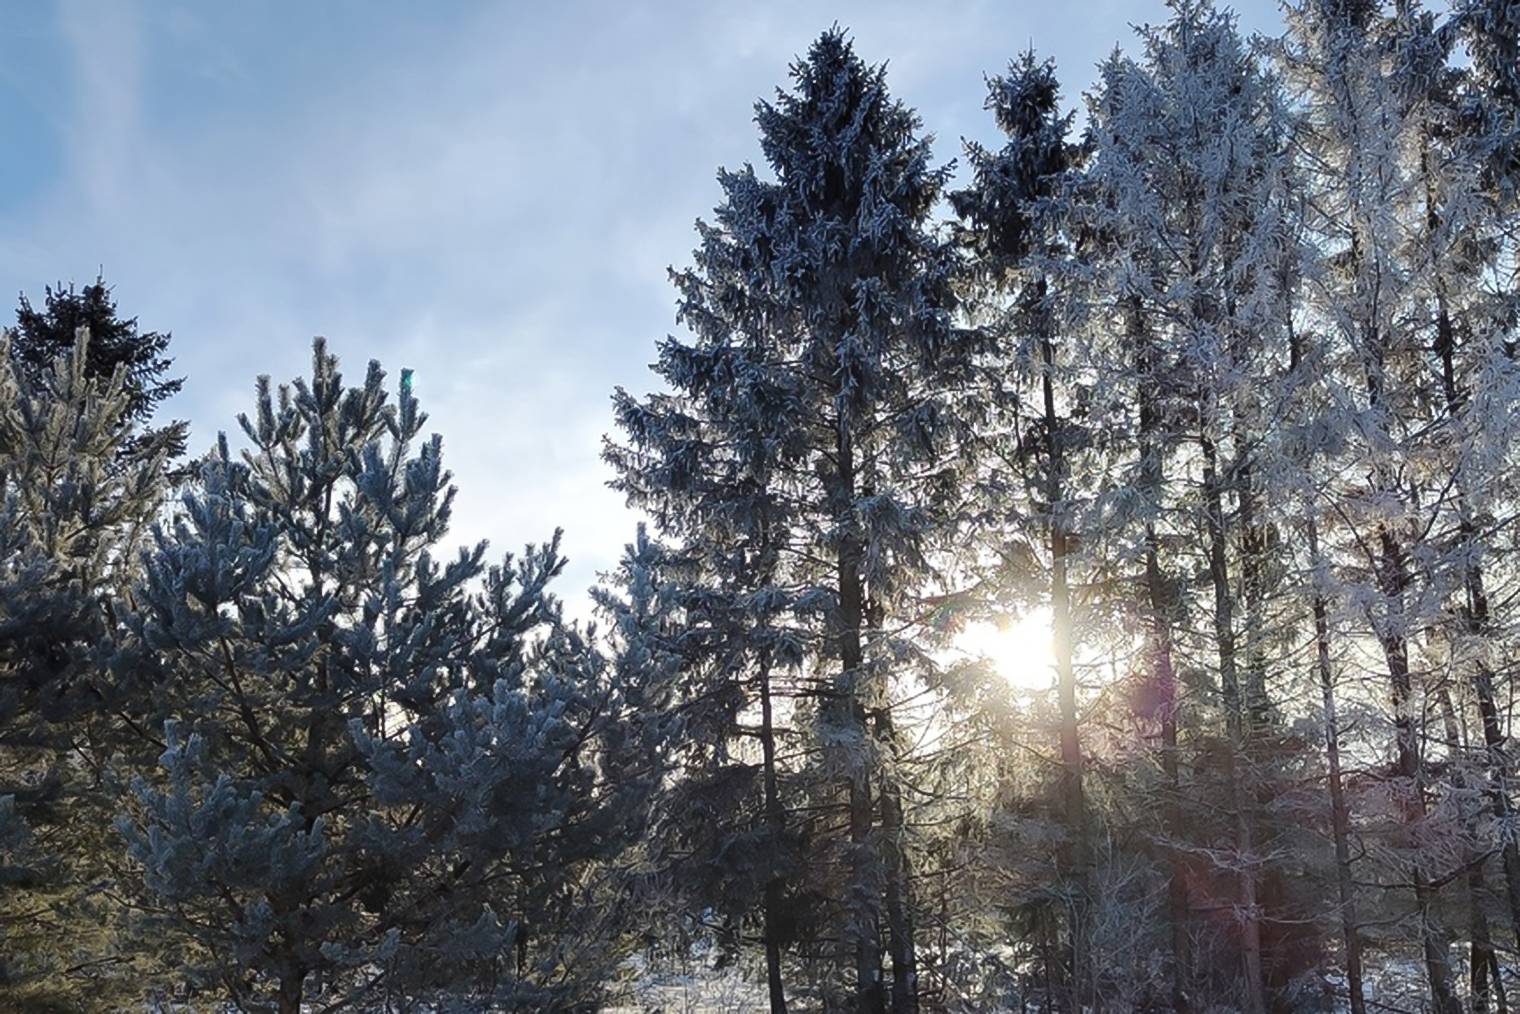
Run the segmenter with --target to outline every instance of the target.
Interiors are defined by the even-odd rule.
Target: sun
[[[1049,690],[1055,683],[1055,666],[1053,650],[1051,616],[1049,608],[1039,607],[1018,616],[1011,616],[998,622],[978,622],[970,624],[956,637],[955,646],[971,655],[984,657],[992,663],[1000,675],[1015,689],[1035,692]]]

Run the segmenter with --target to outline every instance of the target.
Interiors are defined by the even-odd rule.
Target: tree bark
[[[760,677],[762,716],[761,735],[766,821],[771,834],[779,839],[785,828],[785,816],[780,803],[777,780],[775,742],[769,665],[763,665]],[[778,911],[782,901],[782,884],[774,872],[766,884],[764,902],[764,929],[768,995],[771,1014],[787,1014],[782,972]]]
[[[1089,990],[1090,946],[1090,881],[1077,696],[1073,654],[1072,607],[1068,576],[1068,558],[1071,547],[1062,510],[1065,465],[1061,429],[1063,422],[1057,413],[1054,390],[1055,357],[1050,318],[1044,304],[1048,294],[1046,278],[1037,280],[1042,368],[1041,379],[1044,423],[1045,460],[1044,491],[1049,515],[1048,536],[1051,559],[1050,597],[1052,616],[1052,648],[1056,670],[1060,718],[1061,792],[1066,838],[1062,850],[1062,875],[1072,883],[1075,899],[1071,917],[1072,1009],[1077,1011]]]
[[[1411,579],[1402,545],[1385,525],[1379,531],[1380,556],[1377,562],[1380,588],[1387,601],[1388,614],[1379,635],[1388,668],[1394,709],[1397,756],[1395,774],[1399,779],[1405,825],[1413,828],[1425,815],[1419,742],[1411,709],[1413,686],[1409,663],[1403,598]],[[1431,997],[1436,1014],[1461,1014],[1461,1005],[1454,992],[1449,955],[1431,910],[1436,891],[1421,856],[1415,854],[1412,861],[1412,883],[1420,925],[1420,936]]]
[[[291,972],[282,976],[279,982],[279,988],[277,1001],[279,1014],[302,1014],[301,1009],[305,974],[301,972]]]
[[[1343,945],[1345,949],[1350,1014],[1366,1014],[1363,959],[1349,844],[1349,809],[1345,797],[1339,746],[1339,731],[1331,661],[1327,602],[1322,592],[1316,587],[1312,605],[1316,650],[1316,666],[1324,713],[1325,741],[1331,809],[1332,836],[1336,860],[1337,889]],[[1317,568],[1320,564],[1317,524],[1311,517],[1306,527],[1312,564]]]
[[[918,980],[912,914],[911,883],[907,852],[901,795],[896,786],[884,782],[880,790],[886,874],[888,933],[887,938],[892,971],[890,1000],[893,1014],[918,1014]]]
[[[839,531],[837,574],[838,611],[836,621],[843,700],[839,701],[841,716],[849,723],[859,750],[868,750],[864,702],[860,699],[860,680],[864,664],[863,635],[866,605],[862,574],[864,547],[853,516],[856,487],[854,438],[847,418],[841,415],[837,430],[835,487],[833,491],[833,520]],[[848,933],[854,939],[857,1014],[885,1014],[885,999],[882,977],[880,915],[877,903],[879,863],[875,862],[873,833],[873,797],[867,757],[861,756],[850,760],[849,799],[851,849],[849,891],[854,908]]]
[[[1229,742],[1225,773],[1229,802],[1235,818],[1238,904],[1241,915],[1241,950],[1244,993],[1242,997],[1244,1014],[1266,1014],[1262,958],[1261,919],[1254,851],[1254,797],[1242,787],[1239,766],[1248,754],[1248,720],[1240,682],[1233,617],[1234,600],[1229,578],[1222,488],[1215,443],[1206,432],[1199,436],[1204,460],[1203,481],[1210,575],[1214,598],[1213,623]]]
[[[1145,589],[1151,675],[1161,726],[1161,763],[1167,787],[1164,821],[1167,836],[1176,843],[1185,840],[1176,716],[1178,707],[1173,652],[1172,627],[1176,606],[1160,563],[1160,538],[1154,519],[1146,523]],[[1155,347],[1150,340],[1141,302],[1137,295],[1129,299],[1127,328],[1134,344],[1141,387],[1138,393],[1140,485],[1153,499],[1156,513],[1160,512],[1164,471],[1160,435],[1162,416],[1156,379]],[[1191,916],[1186,867],[1180,847],[1168,846],[1168,905],[1172,952],[1172,1004],[1175,1014],[1186,1014],[1190,1009],[1189,985],[1193,971],[1190,938]]]

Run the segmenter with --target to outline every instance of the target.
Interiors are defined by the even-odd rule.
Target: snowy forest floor
[[[717,971],[695,965],[685,970],[648,971],[632,988],[631,994],[622,1004],[608,1009],[607,1014],[748,1014],[765,1011],[768,1006],[763,984],[736,967]],[[1420,960],[1413,958],[1390,962],[1369,971],[1364,990],[1367,1009],[1378,1014],[1415,1014],[1429,1010],[1429,996]],[[1326,984],[1333,998],[1327,1008],[1323,993],[1318,997],[1303,996],[1306,1013],[1349,1014],[1344,977],[1334,977]],[[1520,993],[1520,974],[1507,966],[1503,971],[1503,995],[1511,1004]],[[1044,1007],[1036,1002],[1016,1003],[984,1014],[1042,1014]],[[1233,1008],[1211,1007],[1205,1014],[1236,1014]],[[1466,982],[1467,968],[1459,960],[1452,968]]]

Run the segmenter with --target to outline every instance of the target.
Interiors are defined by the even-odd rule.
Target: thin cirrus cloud
[[[963,136],[996,145],[982,81],[1027,47],[1056,58],[1072,105],[1116,42],[1133,50],[1127,23],[1164,20],[1161,3],[866,2],[745,4],[612,2],[415,4],[351,0],[208,5],[168,0],[69,0],[18,5],[0,42],[0,121],[14,156],[0,174],[0,287],[40,300],[44,284],[91,281],[102,270],[124,312],[175,336],[173,352],[186,389],[166,410],[193,423],[192,449],[235,427],[259,373],[287,380],[307,369],[311,336],[321,333],[356,378],[369,358],[416,369],[417,388],[460,486],[454,537],[510,549],[564,527],[572,566],[559,590],[576,613],[596,572],[609,569],[634,526],[598,457],[613,386],[649,391],[655,342],[676,327],[666,265],[688,263],[694,224],[720,200],[715,171],[760,159],[751,108],[787,83],[786,68],[831,23],[848,28],[863,59],[888,62],[893,93],[920,111],[942,162],[957,156]],[[1245,31],[1277,32],[1275,4],[1253,0],[1241,17]]]

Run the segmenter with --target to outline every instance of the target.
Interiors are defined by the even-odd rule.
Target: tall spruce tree
[[[255,415],[239,420],[251,446],[238,460],[223,440],[202,467],[171,525],[158,528],[118,669],[165,717],[161,769],[135,780],[134,804],[121,823],[151,903],[166,925],[203,945],[188,970],[243,1008],[297,1014],[308,1001],[401,1009],[464,998],[544,1010],[586,1009],[615,978],[618,906],[598,865],[637,832],[643,782],[613,777],[624,765],[629,699],[608,683],[603,663],[561,615],[546,586],[564,564],[555,541],[486,569],[483,543],[450,559],[433,556],[447,529],[453,496],[438,437],[418,441],[425,418],[406,385],[393,403],[375,363],[360,387],[344,387],[335,358],[317,341],[312,376],[275,392],[261,379]]]
[[[916,116],[888,95],[883,69],[867,67],[837,28],[823,34],[792,71],[794,88],[757,107],[756,118],[773,182],[749,169],[718,176],[725,195],[714,225],[702,225],[695,266],[676,275],[680,316],[695,338],[665,340],[656,370],[673,393],[640,400],[619,391],[615,408],[628,442],[607,448],[618,482],[694,569],[682,595],[689,621],[722,635],[697,652],[716,677],[701,693],[727,700],[723,740],[738,748],[758,723],[760,778],[746,779],[771,830],[792,828],[808,842],[806,882],[826,884],[828,930],[816,939],[832,992],[853,969],[855,1009],[865,1014],[915,1011],[918,993],[913,918],[912,835],[898,771],[907,747],[892,706],[899,689],[932,673],[935,660],[910,638],[929,553],[954,487],[954,426],[944,409],[948,394],[967,374],[969,342],[952,324],[948,252],[927,229],[945,172],[932,169]],[[782,760],[772,744],[783,727],[799,738],[788,752],[805,758],[808,808],[778,796]],[[775,890],[762,890],[764,937],[773,946],[784,932]],[[771,1009],[785,1008],[773,971]]]
[[[1434,687],[1436,711],[1441,714],[1449,798],[1461,815],[1461,850],[1468,870],[1466,916],[1470,1004],[1480,1012],[1505,999],[1496,928],[1508,928],[1501,936],[1520,943],[1520,848],[1504,828],[1514,823],[1510,767],[1504,744],[1508,705],[1500,696],[1499,662],[1508,652],[1506,604],[1489,594],[1506,561],[1487,533],[1515,492],[1508,460],[1516,435],[1517,372],[1513,355],[1513,295],[1495,297],[1513,249],[1516,204],[1503,181],[1504,108],[1513,109],[1515,68],[1506,76],[1490,63],[1503,46],[1502,33],[1482,32],[1468,42],[1480,55],[1471,66],[1457,67],[1451,57],[1460,18],[1439,25],[1434,14],[1412,4],[1398,10],[1391,47],[1400,91],[1411,106],[1411,161],[1421,189],[1406,259],[1417,301],[1403,325],[1429,335],[1424,371],[1437,382],[1438,400],[1420,416],[1440,438],[1431,441],[1425,510],[1440,520],[1424,541],[1437,587],[1448,588],[1445,617],[1433,623],[1429,641],[1444,640],[1444,649],[1425,650],[1443,661],[1450,678]],[[1479,729],[1470,748],[1463,730],[1470,710]],[[1491,890],[1489,866],[1502,878]]]
[[[1464,124],[1477,143],[1473,147],[1481,160],[1485,185],[1512,209],[1520,197],[1520,4],[1512,0],[1461,0],[1453,5],[1457,32],[1471,59],[1462,109]],[[1511,288],[1516,279],[1513,267],[1510,273]]]
[[[1061,278],[1070,274],[1070,200],[1083,152],[1070,138],[1074,114],[1060,111],[1060,94],[1053,64],[1037,62],[1031,50],[1010,65],[1008,74],[990,79],[986,105],[1009,140],[997,153],[969,144],[973,185],[950,196],[963,225],[958,237],[971,256],[971,291],[984,293],[986,326],[997,339],[996,350],[987,357],[984,403],[998,408],[979,441],[984,502],[977,529],[999,565],[991,583],[995,599],[1016,599],[1008,587],[1039,586],[1032,597],[1050,609],[1060,720],[1058,789],[1065,837],[1052,872],[1060,887],[1051,896],[1069,898],[1064,908],[1066,941],[1060,969],[1046,977],[1065,990],[1064,1005],[1074,1010],[1091,994],[1089,843],[1084,800],[1075,652],[1075,623],[1072,584],[1083,495],[1089,485],[1081,467],[1092,436],[1074,416],[1082,365],[1061,325],[1070,321],[1069,293]],[[1038,561],[1031,576],[1027,561]]]
[[[1441,154],[1439,135],[1451,126],[1448,33],[1435,31],[1432,17],[1418,5],[1321,0],[1290,11],[1286,65],[1305,106],[1306,228],[1315,245],[1304,309],[1320,340],[1335,407],[1320,423],[1335,438],[1334,471],[1321,485],[1325,555],[1353,617],[1345,636],[1374,648],[1391,715],[1393,758],[1389,778],[1398,818],[1381,838],[1383,863],[1366,863],[1358,879],[1405,887],[1403,912],[1423,960],[1430,1007],[1443,1014],[1462,1008],[1450,951],[1459,881],[1472,899],[1471,881],[1448,876],[1450,866],[1471,861],[1465,783],[1447,677],[1435,663],[1434,644],[1452,630],[1453,590],[1467,586],[1472,572],[1461,560],[1483,567],[1481,546],[1461,536],[1463,506],[1485,484],[1471,467],[1485,439],[1476,431],[1461,439],[1452,386],[1482,354],[1482,342],[1457,344],[1452,318],[1468,300],[1462,263],[1481,240],[1469,199],[1477,193],[1469,169]],[[1486,919],[1469,919],[1475,970],[1491,966]],[[1511,423],[1486,410],[1482,427],[1506,433]],[[1486,989],[1475,974],[1475,1004],[1486,1005]],[[1449,523],[1461,549],[1441,546]],[[1433,773],[1437,765],[1456,777],[1448,785]]]

